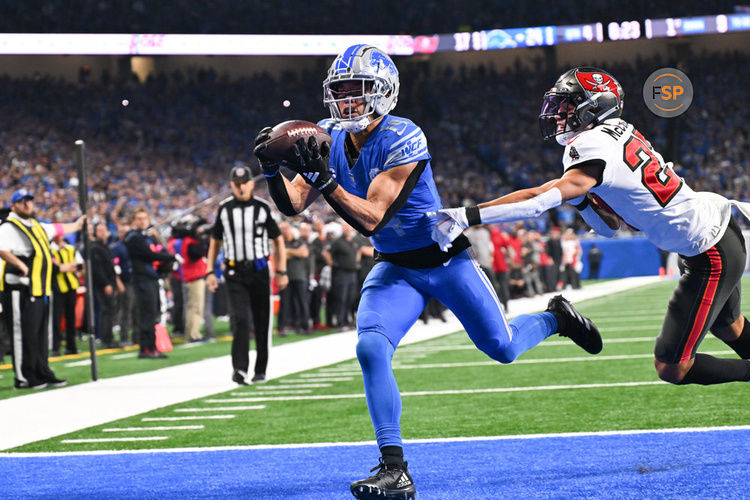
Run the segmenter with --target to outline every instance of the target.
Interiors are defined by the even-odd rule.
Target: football
[[[296,158],[292,148],[296,141],[302,138],[308,140],[310,136],[315,136],[319,146],[324,142],[328,142],[329,147],[332,141],[331,137],[324,129],[313,123],[301,120],[293,120],[280,123],[272,128],[269,139],[266,141],[267,147],[263,154],[268,159],[284,164],[292,164],[296,163]]]

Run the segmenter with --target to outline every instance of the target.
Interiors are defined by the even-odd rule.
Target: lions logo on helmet
[[[396,106],[399,88],[399,77],[397,68],[388,55],[379,49],[370,45],[358,44],[348,48],[334,60],[323,83],[323,102],[329,109],[333,120],[348,132],[356,133],[365,129],[373,119],[387,114]],[[354,114],[353,110],[362,100],[366,104],[363,114]],[[355,82],[361,87],[353,89],[342,87],[344,82]],[[343,114],[339,103],[346,103]]]
[[[553,88],[545,94],[542,109],[539,117],[541,130],[545,140],[554,137],[560,145],[565,145],[579,133],[591,125],[596,125],[609,118],[619,117],[622,113],[624,93],[620,84],[607,72],[595,67],[578,67],[570,70],[559,77]]]

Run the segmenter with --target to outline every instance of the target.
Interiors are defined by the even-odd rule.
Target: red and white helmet
[[[541,131],[545,140],[555,137],[560,144],[564,145],[579,133],[592,124],[596,125],[607,119],[622,116],[624,92],[618,81],[610,74],[603,70],[593,67],[577,67],[566,72],[558,78],[552,89],[545,93],[542,109],[539,118]]]

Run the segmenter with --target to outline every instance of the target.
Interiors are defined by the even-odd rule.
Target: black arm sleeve
[[[223,224],[221,220],[221,213],[224,207],[225,206],[221,205],[217,213],[214,225],[211,231],[211,237],[218,240],[222,240],[224,231]]]
[[[271,177],[266,177],[269,193],[280,211],[287,216],[293,216],[297,214],[291,202],[282,177],[283,174],[279,171],[277,174]]]
[[[275,239],[281,236],[281,232],[275,219],[271,216],[270,211],[267,215],[267,220],[266,224],[268,235],[270,239]]]
[[[373,229],[369,231],[350,215],[333,199],[329,196],[324,196],[329,204],[339,216],[356,230],[363,235],[369,237],[379,232],[405,204],[426,166],[427,160],[421,160],[408,177],[401,191],[393,202],[386,211],[383,217]]]

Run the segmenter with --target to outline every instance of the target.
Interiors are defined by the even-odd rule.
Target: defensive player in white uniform
[[[535,188],[525,189],[477,206],[439,210],[434,216],[438,219],[432,236],[445,251],[468,225],[515,221],[535,217],[565,202],[575,205],[586,222],[599,234],[608,237],[614,235],[622,222],[638,229],[660,249],[679,253],[687,266],[669,303],[664,323],[655,344],[655,367],[661,379],[676,384],[711,384],[750,380],[750,323],[741,314],[741,280],[746,260],[744,239],[731,211],[733,204],[750,219],[750,205],[729,200],[714,193],[693,191],[632,124],[622,121],[623,90],[610,74],[597,68],[579,67],[564,73],[545,96],[539,122],[545,139],[555,138],[565,149],[563,159],[564,175]],[[695,352],[708,330],[734,350],[743,359],[721,359]]]

